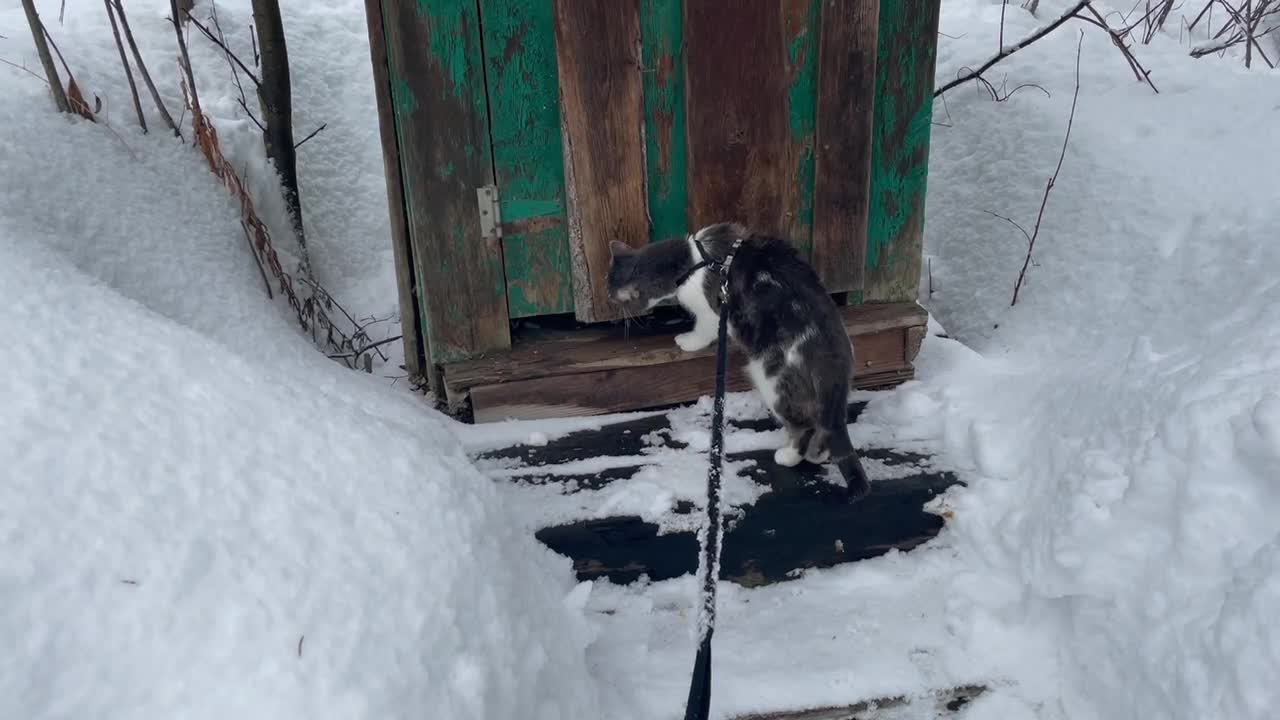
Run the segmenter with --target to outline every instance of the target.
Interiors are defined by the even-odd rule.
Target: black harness
[[[676,283],[677,287],[681,286],[695,273],[700,269],[708,268],[718,273],[722,277],[721,290],[721,296],[722,302],[727,301],[728,289],[728,272],[735,255],[743,242],[743,238],[738,238],[733,243],[724,260],[716,260],[700,241],[694,239],[693,243],[702,259],[687,270],[681,275]]]

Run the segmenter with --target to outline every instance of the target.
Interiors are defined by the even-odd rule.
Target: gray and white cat
[[[867,478],[848,434],[846,411],[854,353],[836,306],[813,270],[786,240],[752,233],[737,224],[721,223],[705,227],[689,237],[658,242],[638,250],[616,241],[611,244],[612,259],[608,279],[610,298],[630,312],[642,312],[673,296],[695,319],[695,328],[674,338],[683,351],[697,351],[717,341],[722,277],[716,270],[700,265],[706,260],[721,264],[737,241],[741,241],[728,267],[728,334],[748,357],[747,372],[767,407],[784,425],[789,440],[773,456],[779,465],[794,466],[803,459],[814,463],[835,462],[845,480],[850,501],[869,493]]]

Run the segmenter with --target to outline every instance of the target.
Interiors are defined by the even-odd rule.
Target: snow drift
[[[444,418],[380,380],[347,371],[325,359],[265,295],[241,234],[236,210],[195,152],[167,137],[118,128],[130,150],[101,126],[55,115],[40,85],[16,72],[0,73],[0,303],[0,332],[11,348],[0,378],[0,648],[0,718],[407,718],[594,717],[594,694],[583,655],[590,636],[579,608],[564,604],[572,585],[568,563],[542,548],[467,459]]]

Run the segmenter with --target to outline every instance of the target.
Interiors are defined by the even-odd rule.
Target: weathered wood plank
[[[817,34],[816,0],[751,0],[734,4],[709,0],[689,0],[685,3],[686,95],[688,138],[688,186],[690,225],[696,227],[722,220],[737,220],[762,231],[787,236],[806,252],[810,243],[813,113]]]
[[[665,406],[694,400],[711,392],[714,382],[714,353],[685,354],[675,348],[667,349],[669,338],[660,338],[663,348],[649,341],[638,348],[645,364],[627,365],[623,348],[615,346],[616,357],[598,362],[600,369],[592,370],[580,363],[574,365],[578,372],[467,387],[456,384],[446,367],[444,380],[452,398],[469,393],[475,422],[499,421],[510,418],[529,419],[590,415]],[[904,329],[890,329],[854,338],[859,363],[854,372],[854,386],[861,388],[880,387],[907,379],[911,376],[911,367],[905,358]],[[742,368],[742,359],[732,352],[727,387],[730,392],[748,391],[752,387]]]
[[[400,153],[410,236],[416,265],[420,302],[429,332],[430,362],[444,363],[469,358],[489,350],[509,348],[510,340],[501,247],[497,238],[481,238],[475,190],[493,181],[480,42],[479,19],[475,0],[439,0],[429,3],[388,2],[384,6],[384,24],[390,59],[389,74],[400,137]]]
[[[550,340],[535,335],[519,341],[509,351],[446,366],[447,383],[454,388],[500,383],[506,381],[667,363],[692,357],[714,357],[714,349],[710,348],[691,354],[681,351],[672,340],[673,327],[655,326],[651,330],[643,327],[583,329],[566,335],[549,334]],[[888,330],[923,327],[927,324],[927,312],[916,303],[894,303],[840,308],[845,327],[857,346],[859,337]]]
[[[610,260],[609,243],[615,239],[638,248],[648,243],[649,236],[645,191],[645,159],[643,94],[639,61],[641,56],[639,0],[620,0],[608,3],[555,0],[555,33],[557,66],[561,97],[561,116],[570,246],[573,268],[575,316],[584,323],[619,318],[619,311],[608,299],[606,280]]]
[[[425,358],[424,345],[425,333],[421,326],[418,312],[412,254],[407,221],[394,107],[391,98],[392,91],[389,74],[388,53],[383,18],[382,0],[366,0],[365,4],[381,144],[383,157],[384,174],[390,218],[390,234],[397,284],[406,372],[411,376],[421,375]]]
[[[866,248],[864,299],[869,302],[889,302],[917,299],[922,252],[928,158],[940,0],[883,0],[879,13],[876,85],[871,162],[870,210]]]
[[[509,313],[512,318],[573,311],[570,255],[564,216],[564,172],[560,130],[556,60],[552,5],[545,0],[481,0],[493,160],[504,230],[502,242]]]
[[[686,140],[682,0],[640,0],[642,71],[645,117],[646,187],[650,222],[650,240],[655,241],[686,235],[689,231],[687,209]]]
[[[787,74],[787,112],[789,137],[786,145],[788,166],[793,173],[785,188],[791,194],[787,206],[796,208],[783,230],[806,258],[811,258],[813,229],[815,215],[814,196],[817,84],[819,59],[821,0],[799,0],[783,5],[783,28],[787,51],[785,66]]]
[[[861,292],[863,286],[868,212],[873,109],[874,105],[877,29],[879,0],[823,0],[817,108],[817,151],[814,191],[814,219],[812,264],[829,292]]]

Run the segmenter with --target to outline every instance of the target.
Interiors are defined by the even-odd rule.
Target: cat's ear
[[[611,257],[625,257],[634,255],[636,251],[631,246],[616,240],[610,242]]]

